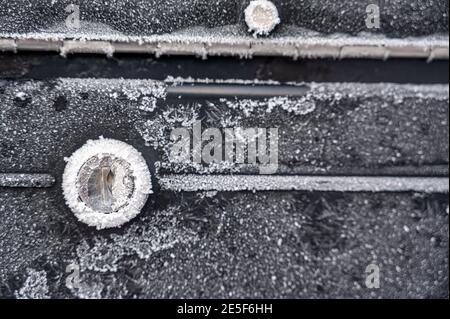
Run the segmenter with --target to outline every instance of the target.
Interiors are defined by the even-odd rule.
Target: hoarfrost
[[[22,101],[25,101],[28,96],[25,92],[19,92],[14,96],[18,99]]]
[[[206,84],[231,84],[254,85],[258,84],[263,85],[278,85],[282,84],[278,81],[270,80],[263,80],[255,79],[251,80],[235,79],[216,79],[204,78],[182,77],[175,77],[168,75],[164,81],[165,83],[170,84],[176,86],[184,84],[193,84],[197,83]]]
[[[46,272],[44,270],[40,271],[37,271],[33,269],[28,268],[27,270],[28,276],[22,288],[18,290],[15,294],[16,298],[21,299],[48,299],[50,298],[48,289]]]
[[[180,209],[179,207],[172,207],[166,210],[154,212],[152,216],[144,217],[139,222],[132,225],[122,234],[112,234],[108,237],[95,237],[91,246],[87,241],[83,241],[77,248],[77,254],[80,267],[81,273],[86,270],[103,273],[108,272],[116,272],[119,268],[119,261],[128,256],[132,256],[136,255],[139,259],[146,260],[150,258],[154,253],[172,248],[178,244],[186,244],[194,242],[199,239],[197,234],[190,230],[182,226],[177,218],[177,214]]]
[[[170,139],[170,131],[175,128],[182,127],[190,128],[199,118],[199,105],[195,104],[193,105],[177,105],[169,108],[156,115],[151,119],[137,124],[137,129],[146,142],[147,145],[159,150],[163,156],[163,161],[156,162],[155,165],[157,172],[162,168],[169,168],[177,172],[182,172],[189,168],[199,173],[205,174],[233,169],[235,164],[226,162],[218,163],[212,163],[205,167],[201,164],[190,162],[170,162],[170,153],[173,143]]]
[[[157,98],[153,97],[144,96],[141,101],[138,108],[141,110],[148,112],[152,112],[155,110],[157,102]]]
[[[102,236],[96,236],[91,241],[83,240],[76,249],[76,259],[72,261],[80,266],[80,283],[78,288],[70,288],[73,294],[80,298],[119,298],[128,294],[127,286],[115,287],[114,282],[109,285],[102,284],[104,276],[108,276],[112,273],[127,271],[128,262],[135,264],[137,260],[148,261],[154,254],[171,249],[179,245],[194,245],[199,239],[198,234],[182,224],[179,215],[181,208],[177,206],[173,206],[164,210],[154,212],[149,216],[141,218],[139,222],[131,225],[124,232]]]
[[[270,113],[276,108],[280,108],[288,112],[297,115],[305,115],[310,113],[314,111],[316,107],[314,101],[314,97],[312,94],[308,94],[303,97],[298,98],[282,97],[275,97],[267,99],[262,100],[250,99],[243,99],[231,101],[226,99],[221,99],[221,102],[223,102],[230,108],[234,110],[238,109],[238,110],[242,111],[245,117],[250,117],[255,111],[259,111],[265,108],[265,112]]]
[[[122,93],[129,101],[138,101],[141,97],[145,108],[152,107],[155,102],[156,104],[156,99],[165,99],[166,95],[166,85],[162,82],[151,80],[118,79],[114,79],[74,78],[59,78],[58,80],[56,89],[64,91],[69,88],[75,94],[78,92],[90,92],[88,91],[100,92],[108,95],[113,98],[118,98]]]

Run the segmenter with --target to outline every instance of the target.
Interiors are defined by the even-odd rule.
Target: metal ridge
[[[204,58],[211,56],[237,56],[243,58],[249,58],[253,56],[281,56],[296,59],[302,58],[363,59],[376,59],[385,60],[391,58],[418,58],[431,60],[449,60],[449,47],[448,40],[432,40],[428,41],[418,38],[416,42],[409,39],[370,39],[350,38],[334,39],[322,38],[313,39],[277,40],[263,41],[256,39],[240,39],[233,41],[225,39],[219,42],[207,42],[197,38],[182,40],[162,37],[127,41],[58,39],[50,37],[46,38],[19,37],[15,38],[0,37],[0,51],[12,52],[27,51],[45,51],[57,52],[64,56],[77,53],[82,54],[103,54],[110,57],[117,53],[142,54],[149,54],[158,57],[164,55],[179,55],[196,56]]]
[[[221,191],[225,192],[234,191],[319,191],[326,192],[330,191],[347,192],[406,192],[449,193],[449,178],[423,177],[402,177],[362,176],[358,177],[352,176],[293,176],[271,175],[187,175],[166,175],[159,180],[160,186],[164,190],[194,192],[199,191]]]

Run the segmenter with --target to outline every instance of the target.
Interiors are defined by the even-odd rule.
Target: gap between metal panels
[[[183,79],[225,80],[230,79],[237,79],[254,83],[258,78],[262,85],[266,81],[281,83],[338,82],[377,83],[387,82],[392,83],[425,84],[448,83],[449,79],[448,68],[448,60],[434,61],[428,64],[422,59],[391,59],[384,61],[369,59],[346,59],[342,60],[326,59],[303,59],[295,61],[289,58],[277,57],[255,57],[251,59],[238,59],[234,57],[212,57],[205,61],[191,56],[167,56],[156,58],[152,56],[139,54],[121,54],[108,59],[103,56],[90,54],[74,55],[64,58],[53,52],[41,52],[23,51],[17,54],[9,52],[0,53],[0,78],[17,79],[52,80],[58,78],[104,78],[149,79],[164,81]]]

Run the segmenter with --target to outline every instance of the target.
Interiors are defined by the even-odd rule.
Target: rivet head
[[[63,177],[63,191],[67,204],[79,220],[98,229],[117,227],[134,218],[144,206],[149,194],[152,194],[151,183],[151,176],[144,158],[135,148],[121,141],[110,139],[101,138],[97,140],[90,140],[73,154],[68,160]]]
[[[278,11],[275,5],[271,1],[265,0],[255,0],[250,2],[250,3],[245,10],[245,20],[249,29],[249,32],[253,32],[254,36],[261,35],[268,35],[280,22]]]

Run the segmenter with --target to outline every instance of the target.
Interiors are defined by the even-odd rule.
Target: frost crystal
[[[121,235],[111,234],[110,238],[98,237],[94,238],[93,244],[83,241],[77,248],[77,253],[81,270],[87,270],[102,273],[119,271],[119,261],[128,256],[137,255],[138,259],[146,260],[150,258],[154,253],[172,248],[178,244],[187,244],[198,240],[197,234],[182,226],[180,222],[176,217],[180,209],[179,207],[173,207],[166,210],[160,211],[154,216],[143,217],[139,225],[133,224]]]
[[[21,299],[49,299],[46,272],[44,271],[38,271],[31,269],[27,269],[28,277],[25,282],[22,288],[15,293],[16,298]]]

